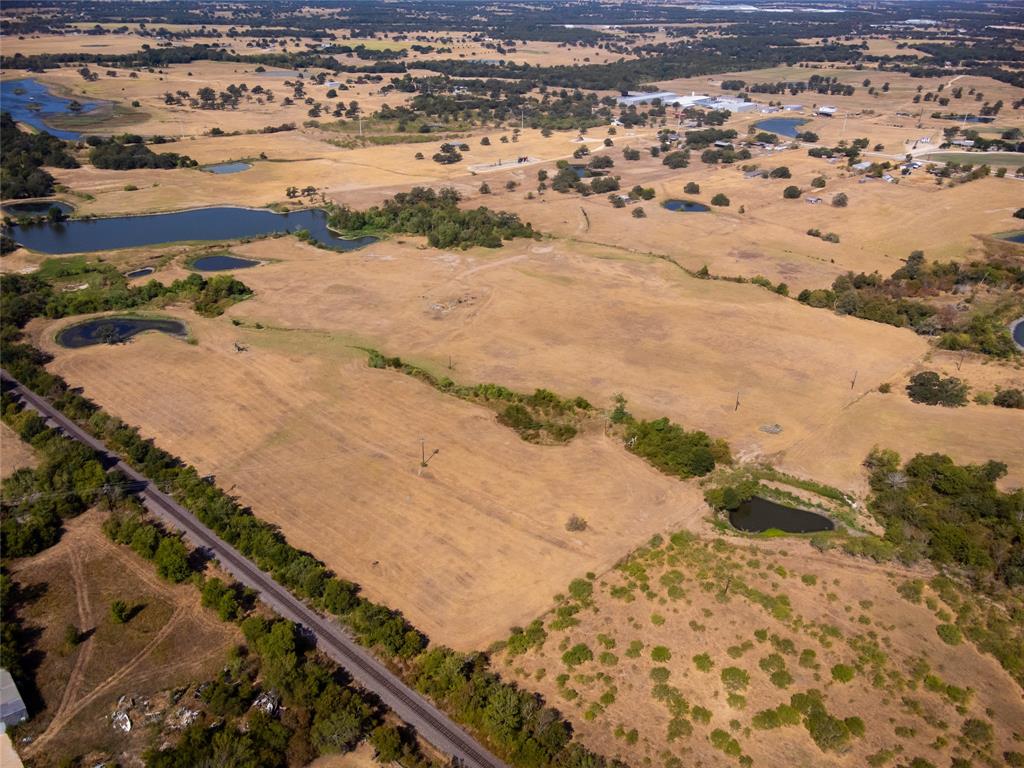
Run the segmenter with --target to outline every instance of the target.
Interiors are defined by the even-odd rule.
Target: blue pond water
[[[57,200],[37,200],[39,201],[22,202],[6,204],[2,208],[3,212],[12,216],[38,216],[47,215],[50,209],[56,207],[65,215],[69,214],[75,209],[71,204]]]
[[[118,317],[102,317],[71,326],[61,331],[57,336],[57,343],[68,348],[79,348],[99,344],[112,344],[125,342],[140,333],[152,330],[183,338],[187,335],[186,326],[180,321],[169,319]]]
[[[1024,317],[1021,317],[1016,323],[1013,329],[1012,335],[1013,339],[1018,346],[1024,349]]]
[[[125,277],[131,279],[147,276],[154,273],[155,269],[152,267],[144,267],[125,273]]]
[[[256,266],[260,263],[259,261],[237,257],[225,254],[218,254],[197,259],[191,264],[194,268],[200,271],[219,271],[248,268]]]
[[[1004,236],[1003,239],[1013,242],[1018,243],[1024,244],[1024,231],[1020,231],[1009,235]]]
[[[582,179],[586,176],[587,170],[585,165],[572,165],[570,166],[575,173],[578,179]]]
[[[683,212],[706,212],[710,210],[709,206],[697,202],[677,199],[670,199],[663,202],[663,206],[670,211]]]
[[[33,79],[19,79],[0,82],[0,105],[4,111],[10,112],[14,120],[27,124],[65,140],[76,140],[82,135],[77,132],[54,129],[46,123],[46,119],[53,116],[72,114],[68,107],[73,100],[52,94],[44,85]],[[83,108],[79,114],[87,113],[99,107],[98,103],[79,101]]]
[[[17,242],[30,249],[49,254],[66,254],[144,246],[189,240],[226,240],[307,230],[315,241],[327,247],[347,251],[363,247],[377,241],[375,237],[347,239],[336,236],[328,229],[326,213],[320,209],[309,209],[280,214],[268,210],[231,207],[215,207],[142,216],[131,216],[14,226],[12,236]]]
[[[782,136],[795,137],[801,126],[809,121],[803,118],[770,118],[753,124],[756,130],[774,133]]]
[[[252,164],[241,162],[230,162],[205,166],[201,169],[216,174],[230,174],[245,171],[251,168]]]
[[[823,515],[789,507],[755,496],[742,504],[729,515],[730,523],[737,529],[750,532],[761,532],[771,529],[776,529],[791,533],[805,533],[834,530],[834,523]]]

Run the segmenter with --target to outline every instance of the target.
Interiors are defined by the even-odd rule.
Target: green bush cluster
[[[409,192],[399,193],[379,206],[375,206],[363,211],[356,211],[344,206],[330,208],[329,223],[332,228],[347,233],[362,233],[385,232],[425,235],[433,248],[501,247],[503,241],[519,237],[534,238],[539,236],[529,224],[522,223],[517,215],[505,212],[495,212],[483,206],[465,211],[457,206],[461,196],[453,188],[443,188],[439,193],[430,188],[415,187]]]

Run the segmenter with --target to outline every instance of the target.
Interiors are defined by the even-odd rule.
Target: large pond
[[[1017,243],[1024,244],[1024,231],[1020,231],[1003,236],[1002,239],[1007,240],[1011,242]]]
[[[671,211],[682,212],[706,212],[710,211],[710,207],[704,204],[698,202],[678,199],[670,199],[663,202],[663,207]]]
[[[788,137],[795,138],[801,126],[810,121],[805,118],[770,118],[758,122],[754,124],[754,128],[760,131],[769,132]]]
[[[823,515],[782,505],[756,496],[744,502],[735,510],[729,513],[730,523],[737,529],[749,532],[762,532],[774,529],[790,533],[807,533],[834,530],[834,523]]]
[[[267,210],[232,207],[213,207],[171,213],[137,216],[131,216],[14,226],[12,236],[19,243],[28,248],[47,254],[64,254],[147,246],[188,240],[201,241],[227,240],[306,230],[316,242],[328,247],[347,251],[363,247],[378,240],[371,236],[352,239],[341,238],[328,230],[326,213],[320,209],[308,209],[281,214]]]
[[[56,341],[62,346],[69,348],[78,348],[100,344],[111,344],[122,343],[143,332],[156,331],[183,338],[187,336],[186,326],[178,320],[161,318],[101,317],[64,328],[57,336]]]
[[[15,80],[0,81],[0,100],[4,111],[10,112],[15,121],[25,123],[42,131],[46,131],[58,138],[69,140],[77,140],[81,134],[77,132],[56,129],[47,124],[46,119],[56,116],[73,114],[69,108],[73,100],[53,94],[44,85],[33,79],[19,79]],[[85,114],[97,108],[100,104],[93,102],[79,101],[82,108],[77,114]]]
[[[215,174],[230,174],[245,171],[251,168],[251,164],[243,162],[230,162],[203,166],[201,169]]]
[[[219,271],[248,268],[256,266],[261,262],[255,260],[247,259],[225,254],[217,254],[196,259],[191,266],[200,271]]]
[[[51,208],[57,208],[64,216],[68,215],[74,211],[74,206],[68,203],[57,200],[36,200],[34,201],[11,203],[3,205],[2,209],[4,213],[12,216],[40,216],[47,215]]]

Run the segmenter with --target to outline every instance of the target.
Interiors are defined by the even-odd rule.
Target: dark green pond
[[[772,501],[755,496],[742,504],[729,514],[730,523],[737,529],[749,532],[762,532],[773,529],[791,533],[807,533],[834,530],[834,523],[823,515],[782,505]]]
[[[188,336],[185,324],[177,320],[161,318],[101,317],[64,328],[57,336],[57,343],[67,348],[79,348],[100,344],[113,344],[122,343],[141,333],[149,331],[157,331],[181,338]]]
[[[3,212],[12,216],[44,216],[48,214],[51,208],[57,208],[60,212],[66,216],[73,212],[74,208],[71,204],[57,200],[37,200],[35,201],[9,203],[2,206]]]
[[[200,271],[219,271],[250,268],[258,265],[260,261],[242,258],[226,254],[219,254],[199,258],[192,262],[192,267]]]

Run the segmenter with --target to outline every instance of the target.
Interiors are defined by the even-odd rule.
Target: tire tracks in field
[[[188,611],[179,607],[158,632],[138,653],[116,672],[107,678],[86,695],[76,701],[73,705],[66,707],[62,706],[43,734],[38,737],[25,752],[26,756],[31,756],[47,743],[76,716],[87,707],[132,673],[152,652],[160,644],[181,624]]]

